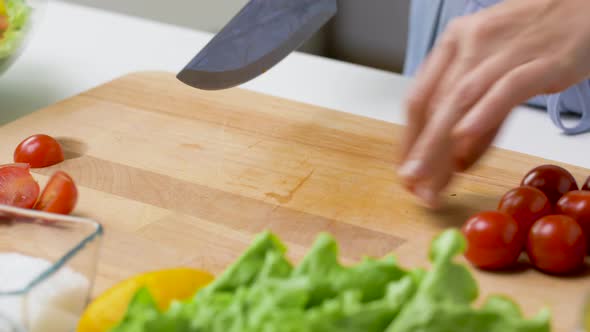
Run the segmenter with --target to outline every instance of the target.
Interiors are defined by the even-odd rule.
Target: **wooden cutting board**
[[[127,76],[32,114],[0,128],[0,162],[10,162],[14,147],[30,134],[45,133],[59,138],[67,150],[68,160],[55,167],[34,172],[41,183],[58,168],[69,172],[82,189],[77,213],[99,220],[106,229],[98,272],[96,294],[118,281],[142,271],[185,265],[219,273],[245,249],[255,234],[269,228],[287,242],[293,259],[300,259],[319,232],[330,232],[340,241],[343,259],[350,264],[363,255],[380,256],[394,252],[407,267],[426,266],[428,246],[434,236],[447,227],[459,227],[468,216],[480,210],[494,208],[503,192],[517,185],[527,170],[547,162],[541,159],[503,150],[493,150],[475,170],[459,177],[446,195],[448,207],[437,214],[420,208],[400,186],[395,171],[401,126],[237,89],[215,92],[205,92],[186,87],[168,73],[140,73]],[[482,289],[482,296],[492,293],[508,294],[522,304],[527,314],[533,314],[546,304],[552,307],[556,331],[571,331],[577,321],[581,302],[590,290],[590,277],[560,278],[550,277],[529,268],[510,273],[497,274],[475,271]],[[576,167],[569,167],[580,181],[590,172]]]

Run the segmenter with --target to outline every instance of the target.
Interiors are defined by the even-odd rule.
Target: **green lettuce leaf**
[[[387,257],[382,260],[366,258],[358,265],[351,267],[344,267],[338,261],[338,245],[332,237],[326,234],[321,234],[308,254],[297,268],[293,272],[293,277],[305,277],[311,282],[312,292],[309,306],[313,306],[336,296],[341,292],[354,289],[359,289],[362,302],[371,301],[382,298],[388,285],[392,282],[400,279],[407,273],[399,268],[393,257]]]
[[[347,267],[338,263],[338,247],[334,239],[326,234],[320,235],[312,248],[297,267],[293,267],[285,256],[285,247],[276,236],[266,233],[260,234],[242,256],[211,284],[200,291],[190,300],[173,303],[167,312],[159,312],[148,290],[142,290],[134,297],[124,319],[112,332],[459,332],[484,331],[549,332],[549,311],[543,311],[531,320],[524,319],[517,305],[508,299],[501,297],[490,297],[480,309],[472,305],[478,295],[477,284],[467,268],[452,261],[465,250],[465,241],[459,231],[451,230],[443,233],[433,241],[430,252],[432,267],[430,271],[419,269],[408,271],[400,268],[393,257],[378,259],[365,258],[358,265]]]
[[[136,331],[138,332],[143,331],[144,326],[149,322],[159,320],[161,314],[157,307],[156,302],[147,288],[141,288],[134,296],[131,301],[124,319],[123,319],[119,325],[112,330],[113,332]]]
[[[25,2],[25,0],[6,0],[6,9],[8,17],[9,25],[8,29],[3,34],[0,38],[0,60],[7,58],[15,52],[20,46],[24,39],[28,22],[31,14],[31,9]]]
[[[231,292],[243,287],[248,287],[259,278],[266,278],[271,277],[276,274],[285,276],[289,274],[292,268],[284,256],[286,248],[278,238],[269,232],[257,236],[250,248],[232,265],[208,287],[203,292],[227,291]]]
[[[472,303],[477,297],[478,291],[476,282],[467,268],[452,261],[455,256],[462,253],[465,249],[465,240],[459,232],[454,230],[445,232],[432,242],[430,257],[433,266],[431,271],[426,274],[415,295],[404,307],[402,311],[389,327],[386,332],[470,332],[475,331],[498,332],[504,331],[527,332],[550,332],[548,312],[543,311],[534,320],[525,320],[522,316],[518,307],[512,302],[502,297],[491,297],[481,309],[472,308]]]

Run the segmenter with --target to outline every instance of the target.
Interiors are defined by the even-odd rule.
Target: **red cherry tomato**
[[[588,177],[583,185],[581,190],[590,191],[590,177]]]
[[[532,263],[540,270],[552,274],[568,274],[578,271],[584,264],[584,259],[586,255],[586,241],[582,229],[574,219],[568,216],[562,215],[551,215],[542,218],[535,223],[531,229],[528,237],[527,248],[527,252]]]
[[[7,30],[9,26],[9,22],[6,16],[0,15],[0,36],[1,38],[5,30]]]
[[[35,135],[26,139],[18,145],[14,153],[14,161],[18,163],[28,163],[33,168],[41,168],[54,165],[64,161],[64,155],[61,146],[54,138],[46,135]]]
[[[78,192],[74,182],[70,176],[64,172],[58,170],[50,179],[43,191],[38,202],[35,206],[35,209],[53,213],[68,214],[72,212],[76,204],[78,196]]]
[[[488,211],[479,213],[468,219],[462,229],[462,231],[468,243],[465,257],[474,265],[483,269],[503,269],[512,266],[517,260],[522,250],[524,243],[524,239],[521,232],[519,232],[518,223],[509,215],[505,213],[497,211]]]
[[[576,220],[583,230],[587,244],[590,239],[590,191],[572,191],[565,194],[557,203],[556,209],[557,213],[569,216]]]
[[[577,183],[572,175],[568,171],[561,167],[553,165],[542,165],[530,171],[522,180],[521,185],[526,185],[535,187],[541,190],[547,197],[552,204],[554,204],[567,192],[578,189]]]
[[[519,226],[519,230],[522,232],[524,237],[526,237],[534,222],[547,215],[551,214],[552,210],[551,204],[546,196],[543,192],[536,188],[528,186],[522,186],[508,191],[501,199],[499,203],[498,210],[504,212],[513,217]]]
[[[28,165],[18,164],[14,164],[12,165],[8,165],[0,166],[0,204],[9,205],[22,208],[32,208],[37,200],[40,190],[39,186],[30,173]]]

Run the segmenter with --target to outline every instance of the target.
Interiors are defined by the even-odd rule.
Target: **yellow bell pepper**
[[[0,16],[5,16],[7,15],[5,3],[5,0],[0,0]]]
[[[186,268],[180,268],[150,272],[135,276],[112,287],[92,302],[88,307],[80,319],[77,332],[107,332],[117,324],[124,316],[131,299],[140,288],[147,287],[162,310],[166,310],[174,300],[184,300],[194,296],[197,290],[203,287],[213,280],[213,275],[203,271]]]

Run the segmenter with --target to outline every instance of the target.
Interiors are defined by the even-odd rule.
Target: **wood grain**
[[[394,253],[405,266],[426,266],[428,246],[432,238],[445,228],[460,226],[468,216],[479,210],[494,208],[501,194],[518,183],[526,170],[548,161],[510,151],[494,150],[473,170],[458,177],[446,194],[447,208],[435,213],[420,208],[400,186],[395,174],[401,128],[396,125],[237,89],[215,92],[205,92],[185,87],[168,73],[137,73],[122,78],[32,114],[0,128],[2,162],[11,162],[12,149],[27,135],[43,132],[58,137],[66,149],[68,160],[56,167],[34,171],[41,183],[58,168],[73,175],[80,187],[81,197],[77,213],[97,219],[104,224],[106,231],[98,272],[97,294],[116,282],[133,274],[154,269],[184,265],[220,272],[244,250],[256,233],[270,229],[288,242],[292,259],[299,260],[319,232],[331,232],[341,241],[343,260],[350,263],[365,255],[376,256]],[[546,304],[553,310],[555,331],[570,331],[576,323],[581,303],[590,289],[590,279],[584,275],[568,279],[550,277],[529,268],[512,273],[498,274],[475,271],[482,288],[482,298],[491,293],[509,294],[522,304],[527,314],[533,314]],[[580,181],[589,171],[567,166]]]

